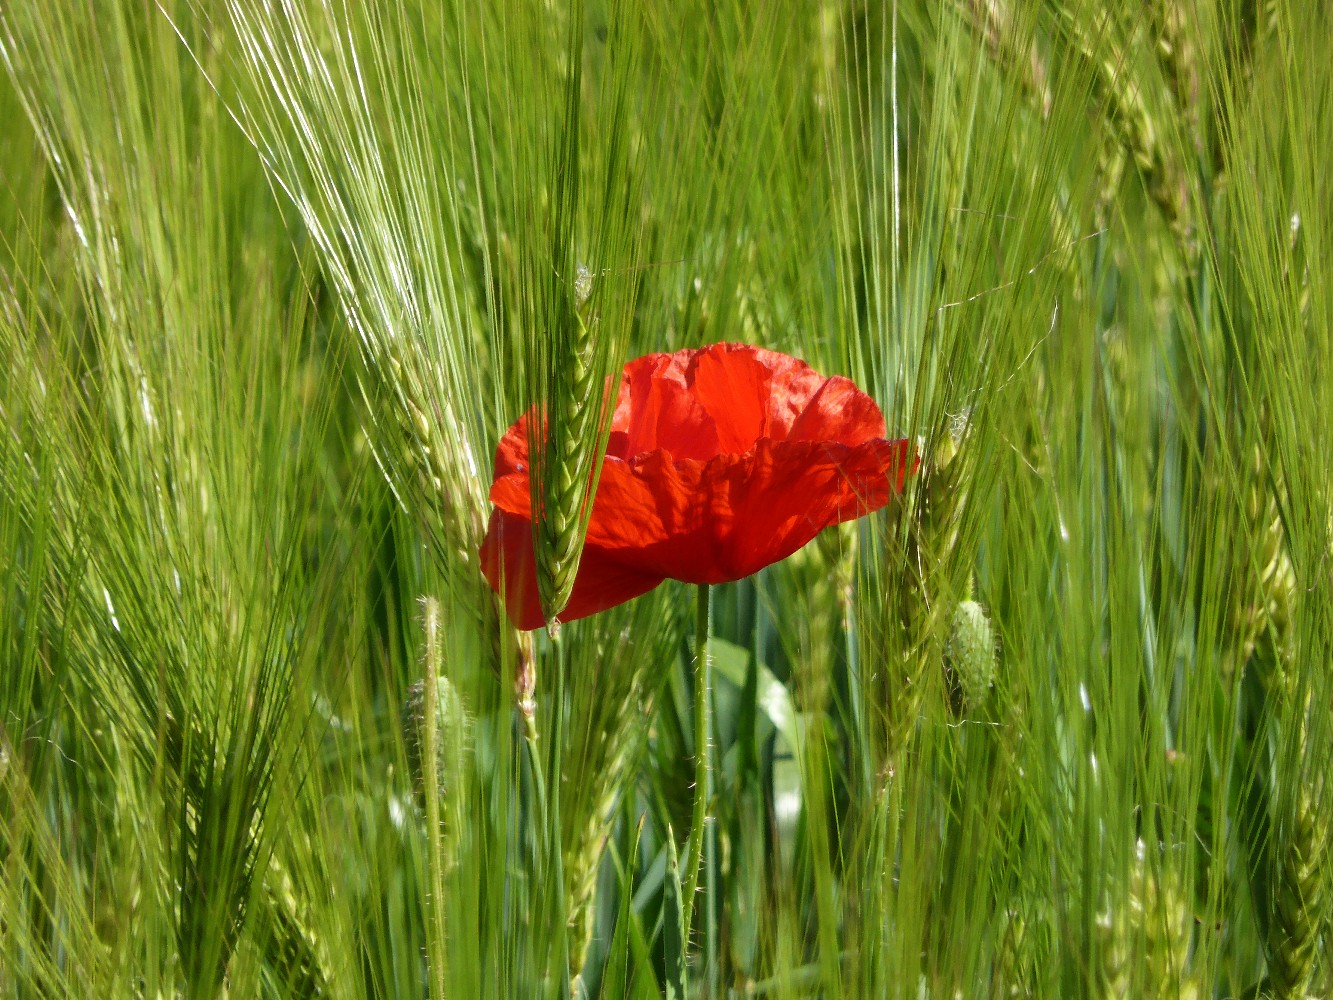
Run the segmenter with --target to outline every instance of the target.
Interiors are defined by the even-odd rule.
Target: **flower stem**
[[[703,858],[708,809],[712,794],[709,703],[711,688],[709,653],[709,641],[711,630],[711,596],[709,584],[700,584],[697,590],[694,679],[694,712],[693,716],[695,779],[694,805],[685,870],[687,875],[682,898],[684,926],[683,940],[688,943],[692,919],[694,898],[699,884]],[[706,937],[713,937],[712,880],[706,879],[705,913]]]
[[[439,731],[439,673],[443,660],[440,638],[440,604],[432,598],[424,602],[423,620],[425,635],[424,720],[423,783],[427,820],[428,872],[430,889],[426,902],[428,920],[427,961],[429,973],[429,997],[433,1000],[442,1000],[446,995],[448,976],[448,931],[445,913],[445,882],[446,854],[440,796],[441,783],[439,743],[443,735]],[[448,794],[457,796],[457,775],[449,775]]]
[[[554,980],[557,1000],[566,1000],[570,995],[570,965],[563,851],[563,824],[561,812],[561,794],[565,733],[565,703],[567,672],[567,648],[557,636],[552,642],[556,671],[554,690],[546,797],[547,816],[544,829],[548,838],[546,859],[551,923],[555,933],[554,952],[549,961],[555,962]]]

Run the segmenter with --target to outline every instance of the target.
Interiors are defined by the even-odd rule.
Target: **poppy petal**
[[[824,381],[817,391],[807,398],[803,406],[792,422],[785,437],[785,441],[835,441],[848,445],[860,445],[885,437],[885,423],[881,412],[873,400],[859,389],[849,379],[834,376]]]
[[[494,474],[496,478],[517,473],[526,476],[529,465],[529,446],[528,433],[529,415],[525,413],[511,426],[501,438],[496,450]]]
[[[684,372],[675,355],[650,355],[627,364],[612,431],[623,427],[626,434],[625,450],[618,457],[627,458],[662,448],[678,459],[705,459],[719,452],[717,431],[712,417],[690,390]]]
[[[908,442],[876,440],[855,447],[829,442],[761,442],[744,455],[721,455],[707,462],[676,461],[660,450],[630,462],[608,461],[604,466],[588,530],[588,541],[633,569],[693,583],[717,583],[740,579],[796,551],[826,527],[881,509],[900,488],[909,468]]]
[[[492,589],[503,594],[507,612],[517,628],[528,631],[546,625],[538,589],[531,522],[525,517],[516,516],[497,507],[493,512],[480,551],[481,569]],[[665,578],[646,574],[621,564],[593,545],[585,545],[575,585],[568,604],[559,617],[562,622],[573,621],[621,604],[658,586]]]
[[[712,420],[718,447],[712,452],[741,453],[753,447],[762,436],[769,436],[770,412],[769,407],[774,371],[754,349],[726,350],[730,345],[715,345],[693,358],[685,380],[693,395]]]

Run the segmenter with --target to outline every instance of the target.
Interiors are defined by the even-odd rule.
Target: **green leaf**
[[[761,662],[754,662],[754,676],[750,677],[752,657],[749,651],[732,642],[715,637],[712,641],[713,666],[719,675],[743,691],[749,685],[753,687],[755,703],[765,718],[780,734],[788,749],[799,758],[804,739],[805,723],[795,709],[789,689]]]

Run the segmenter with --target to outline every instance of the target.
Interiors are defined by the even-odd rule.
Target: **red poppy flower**
[[[884,418],[875,402],[844,377],[823,378],[799,359],[751,346],[719,343],[705,348],[644,356],[626,364],[573,594],[560,619],[568,622],[626,602],[670,578],[703,585],[738,580],[793,553],[827,527],[882,508],[915,466],[907,440],[886,440]],[[514,424],[498,444],[491,498],[495,507],[480,554],[483,572],[494,591],[503,593],[510,617],[521,630],[545,625],[538,594],[532,532],[527,417]]]

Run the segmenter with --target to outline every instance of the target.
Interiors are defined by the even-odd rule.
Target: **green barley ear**
[[[904,566],[920,567],[925,571],[909,573],[892,597],[896,622],[907,640],[904,655],[885,699],[889,705],[888,738],[891,757],[902,753],[919,716],[920,702],[927,688],[925,675],[935,661],[924,653],[924,644],[939,635],[940,621],[950,605],[931,597],[939,574],[957,580],[962,567],[972,565],[968,554],[974,539],[959,537],[969,493],[969,481],[975,453],[968,454],[973,409],[968,406],[950,418],[933,439],[918,442],[922,460],[918,489],[906,492],[901,500],[907,507],[912,523],[895,558]],[[946,586],[945,593],[958,593],[956,582]]]
[[[1040,995],[1041,976],[1050,963],[1052,952],[1052,929],[1049,915],[1039,906],[1021,903],[1009,908],[1002,919],[1002,925],[995,948],[989,996],[991,1000],[1009,1000]]]
[[[983,43],[987,56],[999,68],[1018,82],[1038,107],[1044,118],[1050,114],[1053,99],[1048,79],[1048,70],[1045,59],[1035,40],[1027,34],[1010,6],[1000,0],[966,0],[965,13]]]
[[[522,240],[520,313],[525,334],[522,345],[530,398],[538,405],[529,429],[530,476],[538,589],[544,614],[553,632],[571,595],[584,542],[618,388],[615,378],[627,349],[637,291],[640,199],[637,134],[629,115],[628,89],[637,56],[632,45],[621,42],[623,10],[612,17],[604,52],[615,54],[584,87],[584,5],[576,0],[568,13],[566,47],[557,84],[563,103],[551,113],[560,122],[551,147],[529,151],[528,175],[543,178],[542,209],[531,218]],[[590,114],[607,140],[591,149],[583,140],[585,89],[596,95]],[[584,267],[578,260],[585,249],[593,265]]]
[[[1191,921],[1183,887],[1178,874],[1148,857],[1146,844],[1140,839],[1129,867],[1126,891],[1096,920],[1100,949],[1099,995],[1108,998],[1147,997],[1176,998],[1195,995],[1184,974],[1190,945]]]
[[[1294,1000],[1305,997],[1312,973],[1322,923],[1326,918],[1327,901],[1322,870],[1327,849],[1327,824],[1319,814],[1315,798],[1303,788],[1297,800],[1293,822],[1278,862],[1272,918],[1268,932],[1269,978],[1275,1000]]]
[[[1248,485],[1244,497],[1246,523],[1259,526],[1249,545],[1239,547],[1231,572],[1233,582],[1225,608],[1227,633],[1235,637],[1226,654],[1228,673],[1243,668],[1252,669],[1268,695],[1281,705],[1291,702],[1295,672],[1291,669],[1295,637],[1292,625],[1298,589],[1280,510],[1284,489],[1281,479],[1271,484],[1265,469],[1265,451],[1256,444],[1251,450],[1247,472]]]
[[[1094,926],[1098,948],[1096,995],[1103,1000],[1128,1000],[1132,983],[1132,971],[1131,932],[1122,907],[1113,907],[1097,915]]]
[[[600,462],[600,448],[589,448],[587,444],[598,440],[603,415],[596,401],[599,395],[594,364],[596,314],[592,305],[592,278],[586,266],[580,265],[571,287],[556,290],[558,323],[563,327],[564,350],[551,354],[547,376],[554,411],[545,430],[543,481],[539,484],[543,492],[537,541],[538,586],[546,619],[554,621],[570,599],[581,553],[593,494],[594,462]]]
[[[837,607],[844,629],[851,629],[849,617],[851,611],[856,574],[857,546],[857,531],[855,523],[848,521],[826,530],[817,537],[817,545],[822,557],[830,568],[829,577],[834,593]]]
[[[783,604],[802,609],[793,626],[794,655],[789,685],[798,710],[805,712],[823,712],[827,707],[839,627],[846,628],[855,577],[856,534],[854,522],[845,522],[822,531],[814,541],[789,557],[773,579]]]
[[[948,636],[944,648],[944,665],[959,706],[965,715],[974,713],[982,706],[994,681],[996,672],[996,651],[994,631],[986,609],[975,600],[964,600],[957,605],[951,617]]]
[[[959,513],[966,504],[968,495],[969,462],[966,453],[970,433],[971,407],[950,416],[947,432],[941,435],[930,453],[930,470],[925,479],[925,494],[923,500],[922,523],[927,535],[927,546],[936,559],[945,560],[958,546]]]
[[[1155,866],[1149,863],[1144,842],[1139,840],[1131,870],[1129,904],[1143,952],[1142,987],[1148,993],[1164,997],[1181,997],[1185,975],[1185,962],[1189,951],[1191,922],[1179,874],[1164,865]]]
[[[1295,696],[1296,672],[1291,668],[1294,649],[1294,635],[1293,622],[1297,591],[1295,572],[1289,555],[1281,518],[1271,499],[1259,552],[1258,595],[1250,620],[1254,633],[1250,659],[1267,689],[1277,697],[1290,703]]]
[[[1029,987],[1027,962],[1027,923],[1021,912],[1010,910],[1005,914],[996,947],[992,969],[991,1000],[1002,1000],[1023,995]]]
[[[477,462],[469,447],[466,431],[450,403],[428,389],[432,378],[419,346],[393,341],[383,346],[385,365],[378,369],[386,402],[384,409],[396,416],[402,445],[401,454],[380,453],[379,458],[399,492],[410,487],[418,490],[412,508],[426,514],[427,528],[462,567],[475,564],[477,546],[485,531],[485,497],[475,473]]]
[[[329,994],[328,971],[330,965],[326,946],[310,918],[308,902],[303,900],[291,876],[276,855],[270,860],[268,875],[263,881],[261,892],[252,916],[255,937],[262,947],[265,961],[277,981],[285,985],[289,995],[318,997]]]

